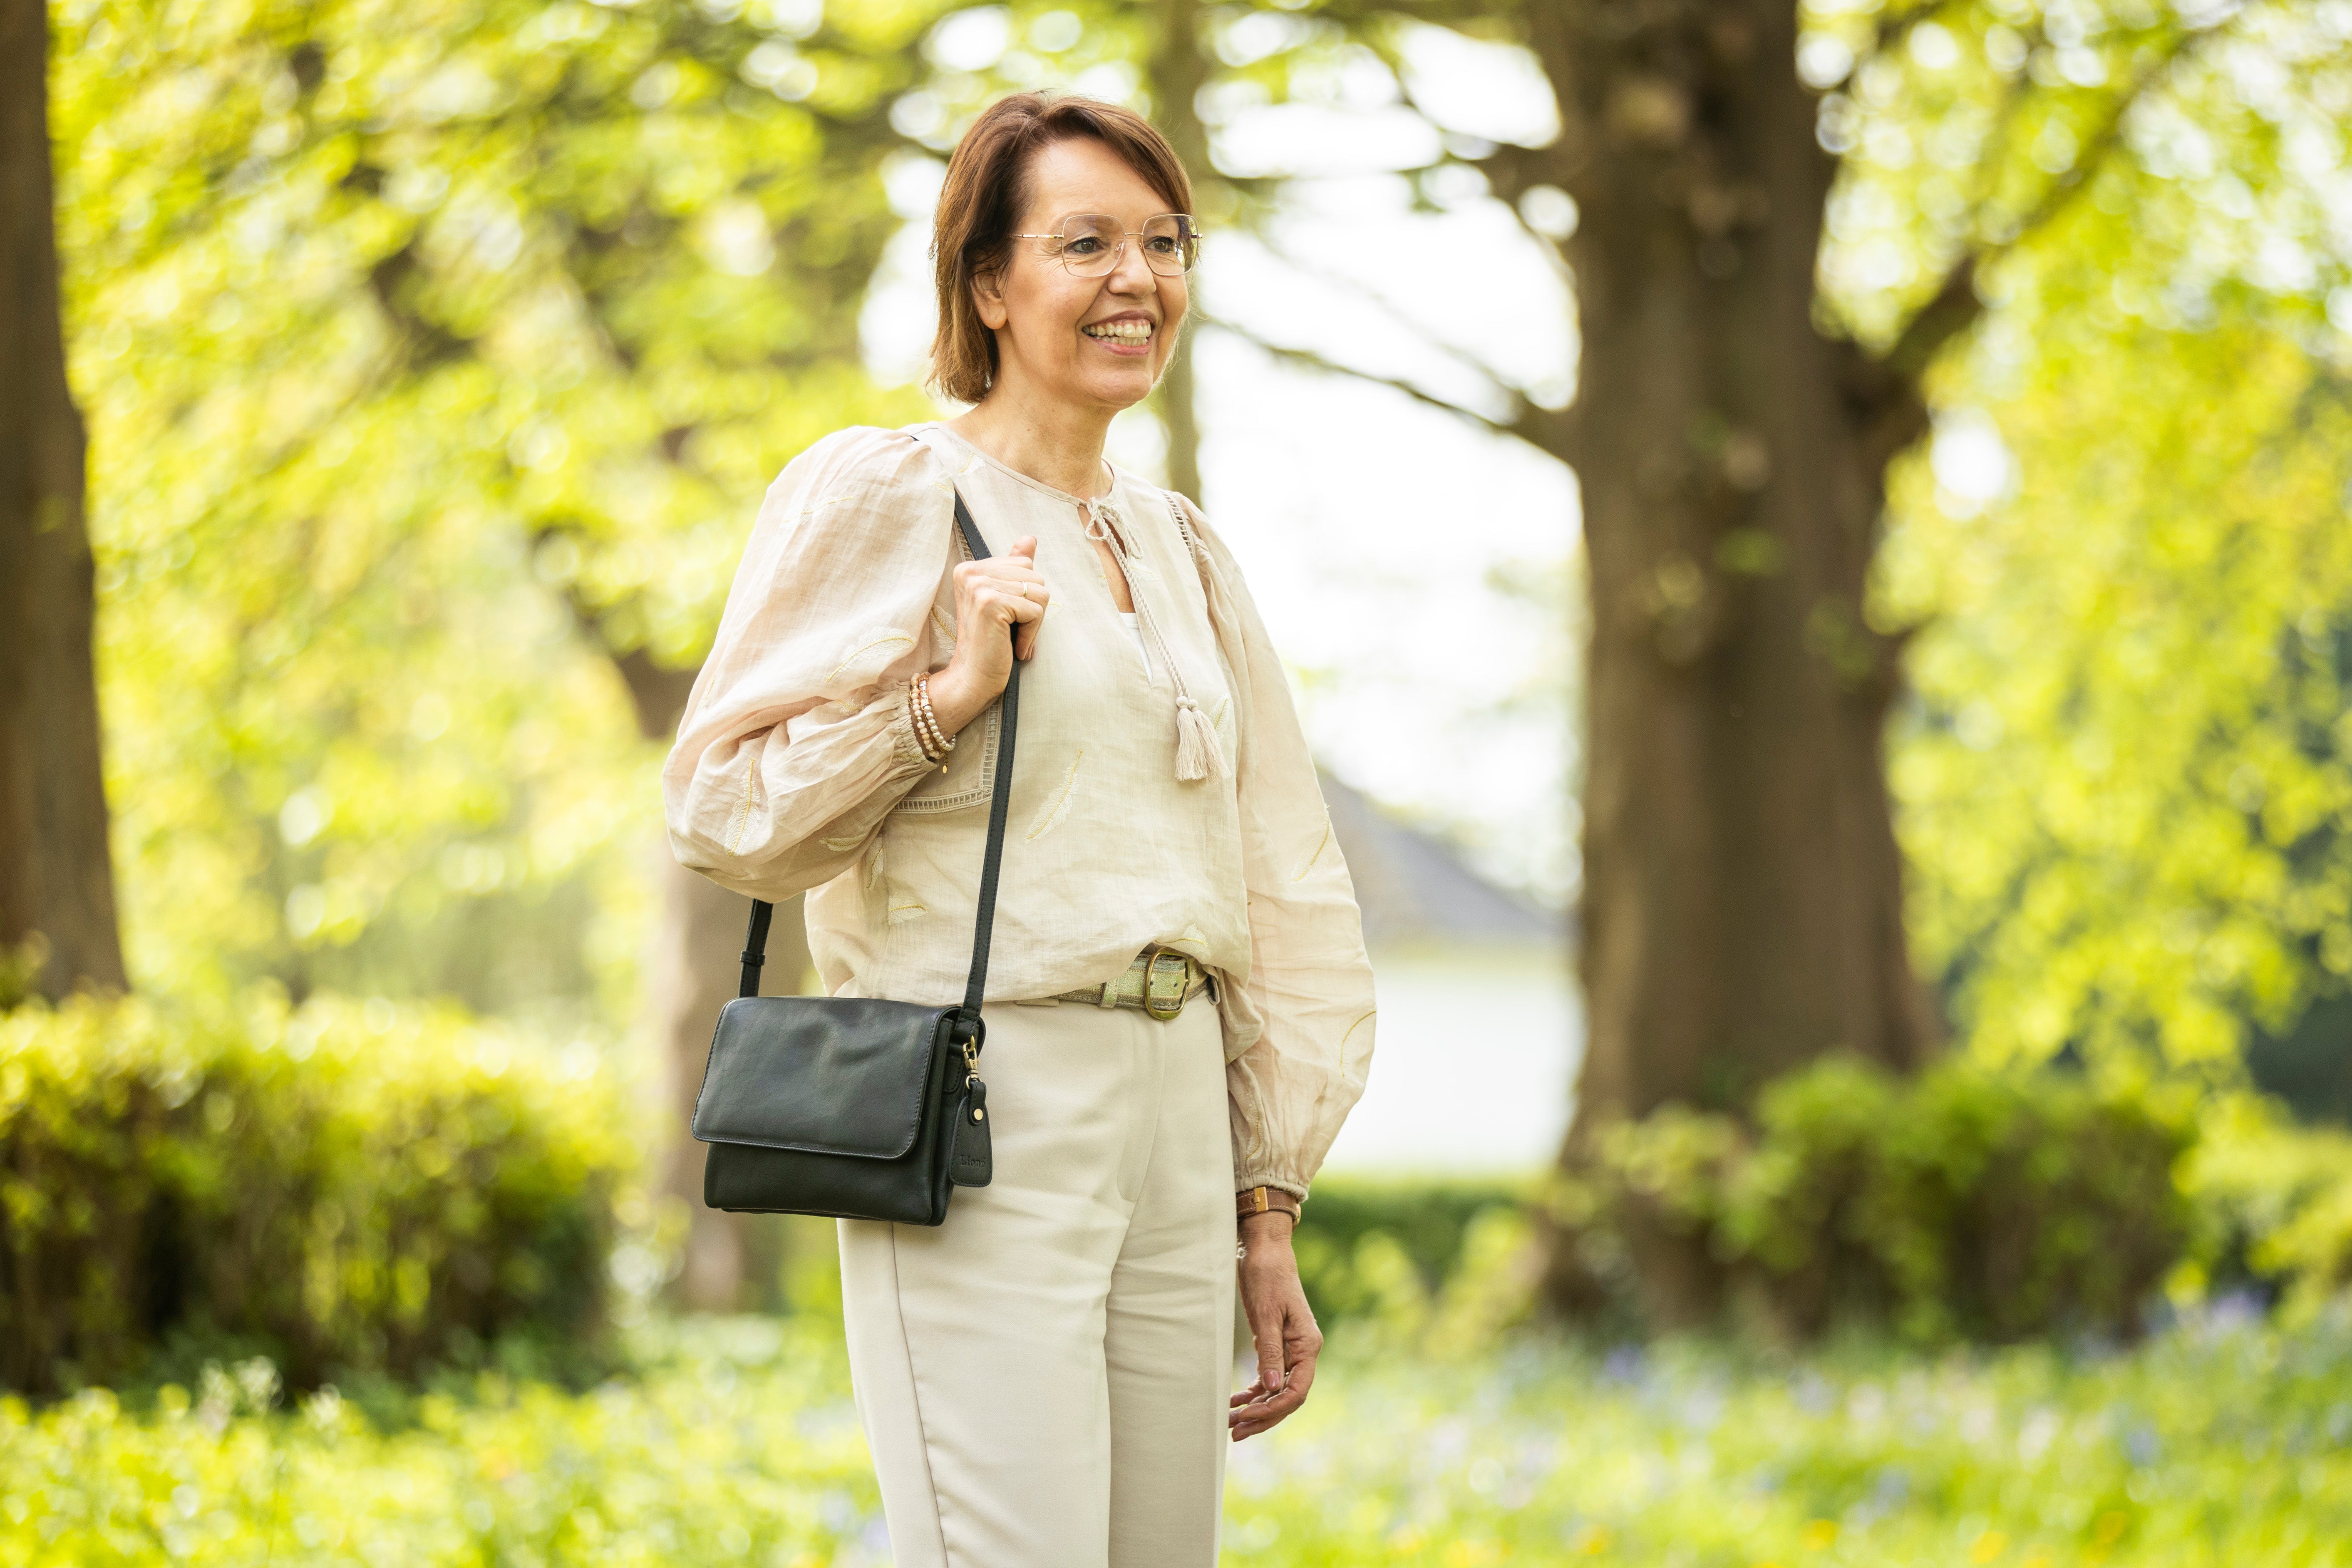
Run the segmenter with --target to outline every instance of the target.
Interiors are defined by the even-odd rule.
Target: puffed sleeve
[[[930,666],[935,635],[931,611],[954,555],[951,489],[921,443],[899,432],[855,427],[826,437],[793,460],[768,490],[730,591],[717,637],[695,683],[663,773],[665,814],[672,851],[682,864],[734,890],[773,902],[823,883],[854,863],[888,811],[928,769],[905,702],[908,682]]]
[[[1272,1186],[1302,1197],[1364,1087],[1373,1047],[1376,1003],[1359,908],[1281,665],[1233,557],[1190,503],[1180,497],[1222,651],[1235,683],[1240,726],[1236,774],[1251,942],[1250,969],[1241,984],[1220,986],[1236,1187]]]

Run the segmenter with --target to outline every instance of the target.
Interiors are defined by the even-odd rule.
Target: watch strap
[[[1300,1215],[1300,1202],[1295,1195],[1283,1189],[1260,1185],[1240,1190],[1236,1194],[1237,1216],[1241,1217],[1270,1212],[1285,1212],[1297,1223]]]

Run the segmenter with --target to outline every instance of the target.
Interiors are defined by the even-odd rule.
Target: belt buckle
[[[1183,953],[1162,949],[1152,954],[1145,977],[1145,1011],[1155,1019],[1167,1022],[1178,1016],[1185,1004],[1192,961]]]

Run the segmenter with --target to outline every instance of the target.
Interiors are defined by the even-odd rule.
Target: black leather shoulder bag
[[[944,1221],[952,1187],[988,1185],[992,1169],[984,1090],[977,1065],[985,1033],[982,1015],[993,910],[1013,773],[1020,667],[1016,658],[1003,694],[999,742],[967,991],[961,1005],[939,1005],[871,998],[761,996],[758,984],[772,904],[753,902],[739,995],[721,1009],[691,1124],[693,1137],[707,1143],[705,1204],[722,1210],[805,1214],[936,1226]],[[959,493],[955,521],[974,559],[990,554]]]

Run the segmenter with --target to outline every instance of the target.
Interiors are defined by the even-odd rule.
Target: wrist
[[[1278,1242],[1287,1247],[1296,1227],[1297,1215],[1284,1209],[1270,1209],[1265,1212],[1242,1215],[1238,1221],[1239,1237],[1245,1247]]]
[[[928,688],[933,716],[945,734],[951,738],[960,733],[986,706],[991,697],[981,693],[960,658],[929,676]]]
[[[1299,1217],[1300,1199],[1284,1189],[1266,1185],[1255,1185],[1236,1192],[1236,1210],[1244,1235],[1276,1235],[1260,1223],[1254,1230],[1253,1222],[1264,1222],[1276,1215],[1285,1216],[1286,1222],[1281,1225],[1278,1233],[1286,1237]]]

